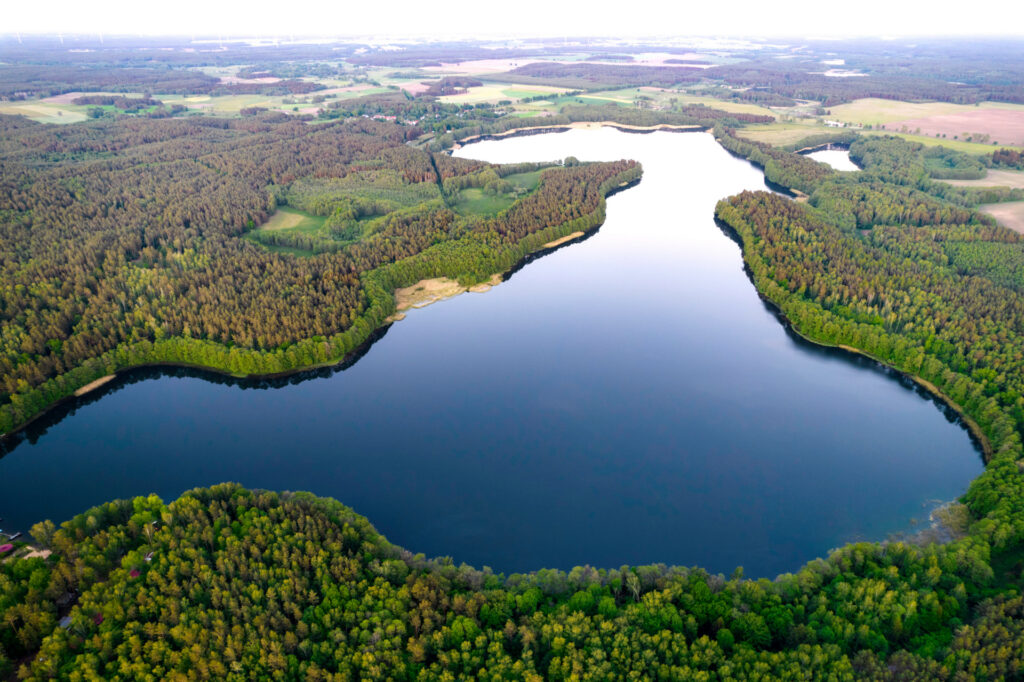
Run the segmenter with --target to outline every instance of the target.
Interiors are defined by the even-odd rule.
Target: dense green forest
[[[551,239],[601,224],[606,193],[639,177],[641,168],[632,161],[547,168],[530,191],[516,190],[500,176],[542,169],[538,166],[500,168],[416,149],[404,143],[421,136],[421,129],[359,118],[314,126],[279,114],[239,119],[127,119],[61,127],[31,124],[15,117],[0,117],[0,282],[0,377],[0,432],[7,432],[92,380],[126,367],[156,363],[191,364],[240,375],[272,374],[338,361],[359,346],[394,310],[393,290],[425,278],[447,276],[472,284],[502,272]],[[290,205],[325,218],[322,233],[258,230],[280,205]],[[458,191],[467,187],[510,198],[497,214],[460,212]],[[303,253],[306,257],[274,252],[251,242]]]
[[[761,679],[910,680],[1019,679],[1024,672],[1024,600],[1002,570],[995,571],[991,545],[981,537],[923,547],[903,543],[851,545],[776,580],[744,580],[739,570],[729,579],[700,570],[652,565],[598,570],[589,566],[505,577],[443,559],[431,561],[388,543],[366,520],[335,501],[301,493],[252,492],[229,484],[191,491],[167,506],[154,496],[100,505],[57,527],[46,521],[32,531],[53,552],[49,557],[21,558],[0,564],[0,674],[12,673],[23,679],[392,679],[455,680]]]

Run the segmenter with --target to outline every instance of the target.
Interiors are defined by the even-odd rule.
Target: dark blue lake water
[[[876,540],[911,528],[939,503],[956,498],[982,469],[981,458],[965,431],[929,398],[871,363],[811,346],[794,338],[765,306],[743,271],[740,250],[712,221],[716,200],[741,190],[765,188],[761,172],[722,150],[707,133],[631,135],[604,128],[480,143],[458,153],[494,161],[636,158],[646,172],[640,185],[609,199],[607,223],[592,237],[536,260],[487,293],[469,293],[408,313],[348,369],[274,383],[219,382],[195,373],[139,371],[33,429],[0,460],[2,526],[23,529],[44,517],[60,521],[102,501],[154,492],[169,501],[188,488],[228,481],[277,490],[308,490],[338,499],[366,516],[392,541],[411,550],[506,572],[587,564],[605,567],[659,562],[768,576],[791,570],[851,540]]]

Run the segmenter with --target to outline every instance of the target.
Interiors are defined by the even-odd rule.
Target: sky
[[[1020,0],[935,0],[924,4],[902,0],[732,0],[709,2],[678,0],[647,0],[641,3],[603,0],[517,0],[511,3],[481,0],[333,0],[329,2],[308,0],[166,0],[162,1],[138,0],[46,0],[42,2],[8,2],[0,15],[0,33],[86,33],[244,37],[333,36],[528,37],[581,36],[634,37],[740,35],[754,37],[806,37],[950,35],[1024,35],[1024,3]]]

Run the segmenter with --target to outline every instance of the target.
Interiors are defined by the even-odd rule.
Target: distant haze
[[[564,2],[525,0],[510,4],[482,3],[476,0],[357,2],[274,2],[259,0],[214,2],[195,0],[156,3],[121,0],[92,3],[68,0],[53,0],[43,3],[10,3],[4,10],[0,33],[87,33],[245,37],[356,36],[504,37],[603,36],[617,37],[719,35],[782,36],[791,37],[958,35],[1021,35],[1024,30],[1024,3],[986,0],[968,3],[939,0],[924,5],[877,0],[861,0],[855,3],[796,0],[777,2],[738,0],[726,3],[686,3],[670,0],[633,4],[603,0]]]

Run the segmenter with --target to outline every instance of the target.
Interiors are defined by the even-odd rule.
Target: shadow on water
[[[802,351],[811,355],[831,361],[843,362],[850,366],[869,371],[895,382],[933,404],[949,423],[957,425],[967,433],[971,443],[984,464],[984,447],[978,436],[969,426],[958,411],[945,400],[925,388],[906,373],[860,353],[833,346],[823,345],[810,340],[798,332],[780,308],[758,291],[758,295],[765,310],[771,314],[784,329],[789,340]],[[743,246],[742,239],[730,225],[716,218],[714,222],[728,238],[736,244],[742,252]],[[742,270],[755,291],[756,287],[753,274],[744,260]]]
[[[372,346],[386,335],[391,327],[390,323],[372,333],[368,340],[337,364],[279,375],[248,378],[232,376],[208,369],[170,365],[151,365],[119,371],[113,380],[83,395],[65,400],[49,409],[23,428],[5,437],[0,437],[0,460],[24,442],[34,444],[53,427],[79,410],[129,386],[144,381],[168,377],[197,378],[216,384],[231,386],[246,390],[266,390],[282,388],[313,380],[328,378],[351,367],[369,352]],[[505,282],[532,262],[565,248],[592,239],[600,230],[600,225],[579,237],[555,246],[539,250],[527,255],[502,276],[501,281]],[[607,192],[606,198],[639,185],[642,177]]]
[[[193,367],[158,365],[140,367],[119,371],[115,378],[100,387],[81,396],[72,398],[55,406],[18,431],[0,440],[0,460],[24,443],[34,444],[53,427],[83,408],[137,383],[168,377],[201,379],[210,383],[234,387],[244,390],[274,390],[300,384],[309,381],[329,378],[353,366],[369,352],[373,345],[382,339],[392,327],[388,324],[374,332],[364,343],[337,364],[280,375],[248,378],[231,376],[216,371]]]

